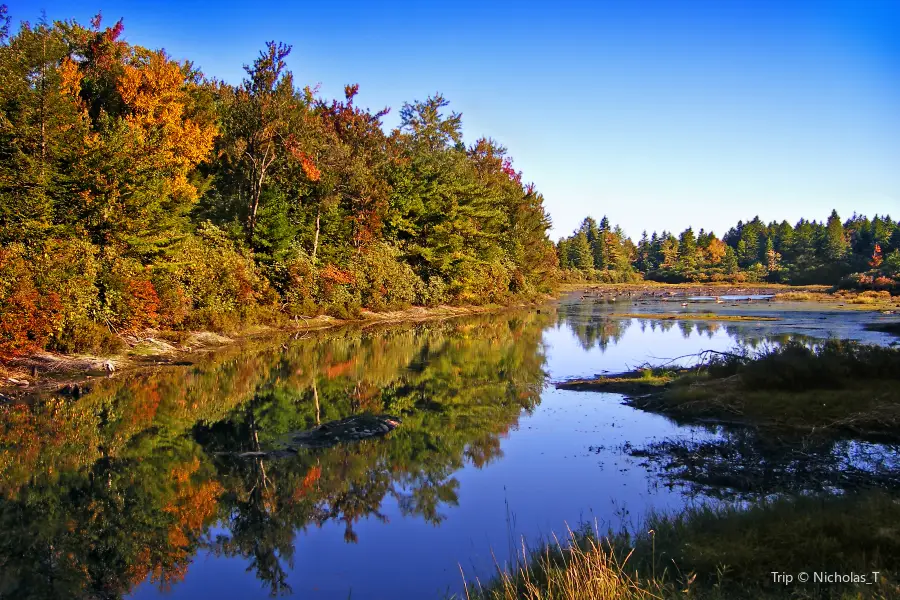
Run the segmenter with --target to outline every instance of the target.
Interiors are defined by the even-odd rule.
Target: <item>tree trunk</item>
[[[313,391],[315,406],[315,410],[316,426],[320,425],[320,408],[319,397],[317,389],[317,385],[315,379],[313,381]]]
[[[259,175],[257,179],[254,173],[254,179],[251,184],[251,192],[250,203],[248,213],[248,233],[251,240],[255,229],[257,213],[268,166],[274,161],[275,157],[274,151],[270,159],[270,148],[267,148],[264,155],[259,163],[252,159],[254,163],[259,165]]]
[[[314,267],[316,263],[317,250],[319,242],[320,226],[320,215],[321,209],[317,209],[316,226],[314,238],[314,242],[312,254],[312,263]]]

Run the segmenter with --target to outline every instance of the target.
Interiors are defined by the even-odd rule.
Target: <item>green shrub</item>
[[[283,299],[286,311],[290,316],[313,315],[318,314],[319,310],[316,300],[318,292],[318,276],[310,257],[301,248],[295,248],[289,255],[285,262],[276,267],[276,281]]]
[[[429,277],[427,283],[419,279],[417,285],[416,294],[417,302],[425,306],[433,307],[447,303],[449,301],[448,286],[441,277],[434,275]]]
[[[114,326],[118,332],[134,332],[158,325],[158,313],[160,301],[155,288],[150,280],[150,270],[137,261],[110,253],[104,259],[102,264],[103,268],[98,280],[102,302],[100,309],[103,319]]]
[[[165,290],[166,303],[161,302],[161,312],[173,320],[172,325],[178,324],[179,319],[184,326],[193,327],[208,325],[218,330],[232,330],[246,317],[255,313],[260,305],[274,306],[277,296],[250,256],[239,251],[224,231],[206,222],[198,230],[197,235],[186,236],[174,251],[170,260],[154,266],[153,280],[160,282],[160,289]],[[189,306],[190,314],[186,310]]]
[[[348,285],[335,285],[328,290],[323,299],[326,312],[331,316],[343,319],[353,319],[359,317],[362,306],[358,293],[350,289]]]
[[[416,291],[421,281],[409,265],[399,260],[399,252],[387,244],[379,243],[371,246],[352,267],[352,270],[362,306],[376,311],[409,307],[416,300]]]
[[[67,322],[62,330],[52,344],[54,350],[67,353],[86,353],[98,355],[111,355],[121,352],[125,347],[124,341],[119,337],[111,332],[108,328],[89,319],[84,318]]]
[[[864,379],[900,379],[900,349],[890,348],[844,340],[830,340],[818,346],[809,346],[797,341],[792,341],[775,348],[771,348],[755,355],[745,352],[732,355],[714,356],[707,365],[711,377],[721,378],[739,374],[743,387],[753,390],[761,389],[799,391],[840,387],[848,381]]]
[[[457,302],[465,304],[503,303],[509,298],[512,268],[498,260],[488,262],[480,262],[468,261],[460,263],[456,268],[450,290],[452,295]]]

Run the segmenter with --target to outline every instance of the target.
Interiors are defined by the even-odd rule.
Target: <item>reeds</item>
[[[486,589],[478,582],[466,585],[466,599],[471,600],[647,600],[664,598],[664,588],[653,576],[642,578],[635,572],[630,572],[628,563],[633,551],[622,557],[613,546],[608,537],[599,535],[595,532],[573,532],[570,528],[565,545],[557,536],[539,552],[534,552],[529,556],[523,544],[521,563],[511,570],[498,567],[498,575]]]

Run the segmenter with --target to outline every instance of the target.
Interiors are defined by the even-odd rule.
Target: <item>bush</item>
[[[0,249],[0,349],[9,352],[27,352],[45,348],[54,338],[59,336],[67,323],[87,318],[96,305],[97,293],[95,282],[97,267],[94,249],[89,243],[77,241],[49,239],[38,247],[29,249],[19,243]]]
[[[283,264],[277,266],[275,278],[289,316],[316,315],[320,309],[316,302],[319,287],[317,274],[310,257],[301,248],[295,248]]]
[[[99,279],[99,285],[103,302],[101,309],[104,320],[112,324],[118,332],[126,333],[139,331],[157,325],[160,301],[155,288],[149,278],[149,270],[135,260],[110,254],[104,261],[104,268]]]
[[[416,293],[417,301],[421,304],[429,307],[438,306],[444,304],[449,301],[448,289],[447,285],[441,277],[437,276],[429,276],[427,283],[418,278]]]
[[[892,278],[874,271],[869,273],[855,273],[841,279],[838,285],[840,289],[861,290],[870,290],[882,294],[888,295],[879,297],[886,298],[892,294],[900,294],[900,279]]]
[[[336,285],[331,287],[324,297],[325,307],[328,314],[337,318],[346,319],[353,319],[359,317],[362,306],[358,294],[347,285]]]
[[[456,301],[465,304],[503,303],[509,298],[512,269],[498,260],[490,262],[481,262],[467,261],[457,265],[451,286],[451,292]]]
[[[156,292],[158,300],[157,319],[159,326],[178,327],[182,325],[191,311],[192,305],[191,299],[187,295],[186,289],[172,271],[163,268],[153,267],[150,280]]]
[[[819,346],[811,347],[796,341],[789,342],[777,348],[767,350],[755,356],[746,353],[714,358],[709,365],[710,376],[718,378],[739,374],[743,385],[750,390],[764,389],[798,391],[841,387],[847,380],[872,378],[879,379],[900,379],[900,349],[858,343],[852,341],[830,340]]]
[[[251,257],[239,251],[223,230],[207,223],[199,227],[197,235],[186,237],[175,250],[169,262],[155,265],[151,279],[159,283],[159,289],[165,290],[164,296],[160,296],[160,313],[173,320],[168,325],[182,324],[189,327],[210,326],[218,330],[230,330],[259,313],[259,306],[274,306],[278,296],[262,275]]]
[[[107,327],[100,325],[89,319],[85,318],[67,322],[63,329],[53,344],[53,349],[67,353],[88,353],[98,355],[108,355],[115,354],[124,349],[125,343],[121,338],[111,332]]]
[[[38,289],[24,247],[19,244],[15,244],[0,250],[0,351],[16,353],[42,349],[62,321],[61,301],[55,293],[44,294]]]
[[[372,310],[385,310],[409,307],[415,300],[417,287],[421,287],[421,281],[409,265],[398,260],[399,252],[385,243],[378,243],[369,248],[352,267],[354,282],[363,306]]]

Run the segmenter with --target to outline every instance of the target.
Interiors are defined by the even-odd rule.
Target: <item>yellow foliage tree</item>
[[[717,265],[721,263],[725,256],[727,247],[723,241],[716,238],[712,238],[709,243],[709,245],[706,249],[706,253],[708,262],[713,265]]]

